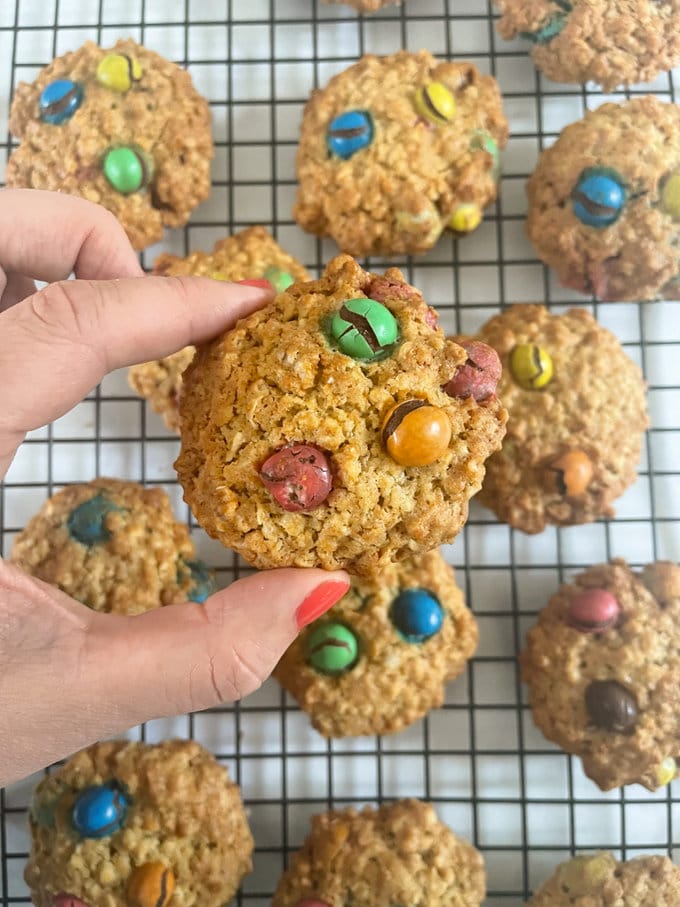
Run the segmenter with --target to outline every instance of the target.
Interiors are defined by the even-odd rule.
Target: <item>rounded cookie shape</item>
[[[333,78],[325,88],[315,91],[305,107],[297,159],[299,188],[293,216],[307,232],[333,237],[342,250],[356,256],[376,254],[423,253],[433,246],[447,226],[461,235],[479,225],[482,210],[497,198],[498,150],[507,141],[507,126],[496,81],[490,76],[484,76],[470,63],[451,62],[439,63],[426,50],[415,54],[402,51],[386,57],[368,55]],[[337,122],[344,123],[349,112],[362,115],[367,123],[337,132]],[[343,153],[351,145],[351,155]]]
[[[79,49],[52,60],[31,83],[18,84],[10,112],[10,130],[22,141],[9,158],[6,171],[6,185],[66,192],[103,205],[119,219],[135,248],[142,249],[162,239],[164,228],[186,224],[193,209],[209,195],[213,149],[209,104],[196,90],[187,71],[127,38],[107,51],[88,41]],[[75,85],[64,97],[57,97],[55,85]]]
[[[286,652],[275,669],[274,676],[310,716],[313,726],[326,737],[384,734],[399,731],[443,703],[444,684],[460,674],[476,648],[478,637],[477,625],[455,580],[454,573],[437,550],[412,558],[369,579],[353,579],[350,591],[325,617],[304,630]],[[319,635],[330,624],[340,624],[354,636],[358,653],[348,670],[331,676],[318,669],[314,657]]]
[[[551,314],[545,306],[522,304],[510,307],[484,324],[477,338],[497,350],[504,368],[497,392],[509,413],[507,432],[501,451],[490,457],[479,501],[494,511],[501,520],[528,533],[541,532],[548,524],[562,526],[580,524],[613,514],[612,503],[636,478],[644,431],[648,425],[644,381],[638,366],[627,356],[617,339],[583,309],[572,309],[563,314]]]
[[[202,602],[215,590],[213,574],[195,556],[195,548],[186,526],[175,519],[167,496],[161,488],[146,489],[133,482],[102,478],[84,484],[69,486],[49,499],[16,538],[9,559],[28,573],[55,586],[94,610],[132,615],[166,605],[190,601]]]
[[[166,907],[170,902],[192,907],[220,907],[232,898],[243,876],[252,870],[253,843],[237,785],[230,780],[227,770],[206,750],[193,741],[173,740],[154,745],[121,741],[96,744],[75,755],[37,785],[30,810],[31,850],[24,874],[36,907],[78,907],[105,904],[109,907]],[[92,793],[110,790],[126,798],[126,808],[119,823],[114,823],[96,838],[72,823],[79,804]],[[106,819],[106,809],[87,812],[87,818]],[[51,821],[44,819],[48,808]]]
[[[358,575],[374,572],[411,554],[421,553],[455,537],[467,517],[468,501],[481,485],[484,460],[500,446],[506,414],[495,395],[481,402],[451,397],[442,389],[457,367],[467,360],[465,351],[432,326],[430,308],[395,268],[382,277],[366,272],[347,255],[331,261],[321,281],[292,286],[265,308],[243,319],[235,328],[201,348],[186,373],[180,402],[182,446],[176,466],[186,499],[205,531],[258,567],[299,566],[345,567]],[[308,512],[288,512],[262,481],[261,467],[273,453],[299,444],[321,451],[330,467],[332,486],[324,500]],[[385,450],[382,427],[387,412],[395,405],[416,398],[435,408],[450,422],[450,440],[431,465],[402,466]],[[399,324],[399,339],[386,357],[366,363],[340,351],[330,331],[331,318],[351,299],[372,299],[382,303]]]
[[[521,0],[494,0],[501,14],[497,22],[498,31],[506,39],[522,37],[531,42],[531,56],[536,66],[547,76],[557,82],[574,83],[596,82],[609,91],[618,86],[651,81],[660,73],[670,70],[680,62],[680,2],[676,0],[533,0],[532,4]]]
[[[264,227],[255,225],[216,242],[211,253],[196,251],[183,258],[165,252],[155,260],[153,274],[165,276],[200,276],[229,281],[264,278],[269,280],[277,291],[282,291],[295,282],[311,280],[310,274],[298,260],[284,251]],[[168,429],[179,432],[179,416],[178,405],[182,382],[182,375],[193,357],[196,348],[189,346],[176,353],[163,358],[131,367],[128,372],[129,385],[140,396],[148,400],[153,411],[161,415]]]
[[[634,573],[621,559],[593,567],[561,587],[541,612],[527,635],[527,645],[521,656],[522,677],[529,689],[529,700],[534,721],[548,739],[582,760],[584,771],[603,791],[637,782],[652,790],[668,783],[677,775],[680,732],[680,657],[676,640],[680,609],[680,566],[667,562],[655,562]],[[607,604],[608,620],[593,633],[591,626],[573,623],[574,612],[581,609],[585,598]],[[611,597],[617,602],[615,617],[612,621]]]
[[[313,816],[311,830],[300,851],[292,856],[289,868],[280,879],[272,900],[272,907],[313,907],[360,904],[364,907],[386,907],[416,904],[426,907],[478,907],[485,897],[485,874],[482,856],[473,846],[458,837],[438,819],[431,804],[409,799],[374,808],[337,810]]]
[[[582,904],[592,907],[609,907],[616,904],[625,904],[631,907],[673,907],[680,902],[680,869],[674,865],[668,857],[659,855],[643,856],[627,861],[617,861],[612,854],[602,851],[595,854],[578,856],[559,865],[555,872],[540,888],[527,903],[526,907],[577,907]]]
[[[606,301],[634,301],[656,298],[677,298],[680,287],[677,247],[680,242],[680,221],[674,201],[675,176],[680,173],[680,107],[648,95],[619,104],[607,103],[563,129],[555,144],[543,151],[526,187],[529,201],[527,232],[541,260],[555,269],[563,285]]]

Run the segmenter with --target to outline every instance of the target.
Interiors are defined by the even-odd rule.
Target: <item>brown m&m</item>
[[[617,681],[592,681],[585,690],[585,703],[590,721],[597,728],[614,733],[625,734],[633,733],[638,718],[638,708],[635,696],[627,687]]]

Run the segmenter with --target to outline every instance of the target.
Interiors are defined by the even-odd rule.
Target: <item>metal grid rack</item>
[[[548,744],[532,724],[520,686],[515,655],[534,614],[562,580],[590,564],[620,555],[636,566],[656,558],[680,559],[680,303],[597,304],[562,289],[536,259],[523,234],[524,184],[540,150],[568,123],[605,99],[594,89],[553,84],[536,73],[523,45],[503,42],[494,32],[491,0],[410,0],[370,18],[314,0],[14,0],[0,5],[0,167],[13,145],[5,124],[14,84],[30,78],[53,57],[91,38],[105,46],[129,35],[189,68],[198,88],[211,102],[216,143],[212,196],[195,214],[190,224],[144,254],[148,267],[159,252],[207,248],[225,233],[254,222],[270,226],[282,244],[316,272],[335,247],[303,234],[292,221],[295,147],[301,111],[309,91],[365,53],[426,48],[443,57],[469,59],[499,79],[513,133],[505,157],[501,199],[478,232],[460,243],[446,238],[425,258],[394,260],[439,310],[444,329],[471,332],[502,306],[516,301],[547,301],[556,311],[574,303],[590,307],[641,364],[648,380],[651,425],[638,481],[618,502],[616,519],[528,538],[493,520],[489,512],[473,504],[469,524],[447,553],[480,624],[481,646],[465,675],[449,685],[445,706],[397,736],[324,742],[291,700],[271,681],[243,703],[173,720],[152,722],[130,734],[151,741],[174,735],[194,737],[218,755],[242,786],[256,842],[255,871],[244,883],[238,905],[266,906],[288,854],[303,842],[310,814],[332,806],[417,795],[433,801],[441,817],[483,851],[488,871],[488,907],[518,907],[560,860],[577,851],[605,847],[627,858],[645,852],[680,853],[680,783],[651,795],[638,787],[602,794],[583,774],[579,764]],[[0,491],[0,552],[8,552],[14,535],[48,496],[64,484],[107,474],[164,486],[191,526],[201,556],[216,566],[223,585],[243,572],[245,566],[198,530],[181,498],[172,468],[178,442],[143,404],[129,393],[124,374],[116,372],[71,413],[27,439]],[[26,809],[36,777],[0,792],[0,904],[4,907],[29,901],[21,875],[27,852]],[[675,99],[673,75],[630,91]]]

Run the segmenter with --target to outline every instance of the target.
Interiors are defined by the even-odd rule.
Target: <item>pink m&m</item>
[[[584,633],[601,633],[613,627],[617,622],[621,611],[619,603],[611,593],[603,589],[584,589],[570,603],[567,616],[567,621],[572,628]]]
[[[71,894],[63,893],[59,893],[53,897],[52,907],[88,907],[88,905],[80,899]]]

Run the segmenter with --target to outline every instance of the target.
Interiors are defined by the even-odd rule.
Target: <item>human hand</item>
[[[262,684],[301,626],[331,607],[348,589],[346,573],[287,569],[254,574],[211,596],[205,603],[168,606],[133,617],[97,613],[0,559],[0,787],[96,740],[114,735],[148,719],[202,709],[244,696]],[[108,211],[77,198],[32,190],[5,190],[0,195],[0,475],[2,480],[25,434],[66,413],[113,369],[165,356],[189,344],[205,342],[269,300],[266,290],[197,278],[146,278],[120,225]],[[35,293],[34,278],[48,282],[47,288]],[[73,270],[77,280],[65,280]]]

